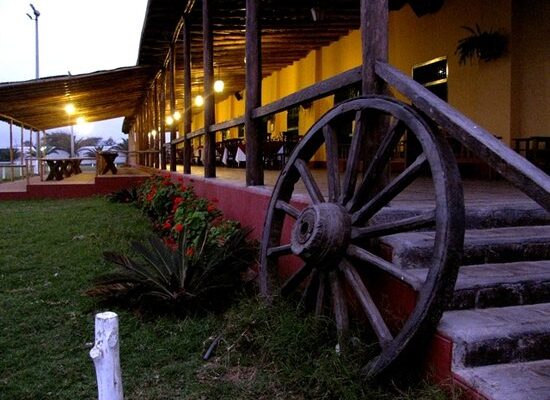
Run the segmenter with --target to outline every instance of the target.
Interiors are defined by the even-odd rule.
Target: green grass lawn
[[[0,202],[2,221],[2,238],[0,242],[0,399],[96,399],[95,373],[88,353],[92,345],[95,313],[105,310],[82,293],[91,286],[91,279],[108,268],[101,259],[103,250],[126,251],[131,240],[144,238],[151,233],[150,223],[133,206],[109,203],[102,198],[89,199]],[[224,315],[181,320],[165,317],[143,319],[129,311],[114,309],[120,316],[121,359],[125,399],[393,399],[445,399],[443,393],[425,384],[409,390],[376,390],[361,386],[359,377],[360,359],[335,354],[332,322],[299,317],[292,307],[280,306],[269,309],[253,298],[244,300]],[[221,333],[223,337],[217,352],[207,363],[201,359],[212,338]]]

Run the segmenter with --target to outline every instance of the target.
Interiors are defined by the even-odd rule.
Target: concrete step
[[[524,202],[524,203],[484,205],[465,205],[465,220],[467,229],[485,229],[512,226],[550,225],[550,213],[538,205],[532,202]],[[383,208],[374,218],[374,221],[384,222],[388,222],[411,217],[432,210],[433,206],[412,205],[408,206],[398,205]]]
[[[486,365],[530,361],[550,358],[550,303],[470,310],[462,310],[445,312],[438,327],[438,332],[453,341],[453,348],[452,363],[454,368],[472,367]]]
[[[508,364],[491,365],[479,367],[458,369],[454,371],[455,375],[464,383],[473,388],[479,393],[489,400],[550,400],[550,360],[545,360]]]
[[[455,287],[454,298],[450,308],[457,309],[499,307],[518,305],[550,302],[550,259],[541,261],[531,261],[497,264],[485,264],[466,266],[461,267],[459,273]],[[409,271],[411,276],[416,277],[416,281],[409,282],[417,291],[426,278],[428,270],[423,268]]]
[[[464,242],[464,253],[462,261],[463,265],[550,259],[550,224],[541,226],[526,226],[471,230],[466,231]],[[391,235],[380,238],[381,252],[391,258],[392,262],[404,268],[425,268],[429,265],[432,254],[435,232],[411,232]]]

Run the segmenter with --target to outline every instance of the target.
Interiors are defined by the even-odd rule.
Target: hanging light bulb
[[[167,125],[172,125],[174,121],[173,117],[171,116],[167,116],[165,120]]]
[[[223,80],[219,79],[214,82],[214,90],[216,93],[220,93],[223,92],[224,88],[224,84]]]
[[[215,81],[213,86],[214,92],[218,93],[222,93],[224,89],[224,83],[222,79],[221,81],[220,74],[220,66],[218,63],[217,74],[217,80]]]
[[[194,100],[194,104],[198,107],[199,107],[203,106],[204,102],[204,99],[202,95],[197,95]]]
[[[179,111],[175,111],[173,115],[173,119],[176,121],[179,121],[181,118],[181,113]]]

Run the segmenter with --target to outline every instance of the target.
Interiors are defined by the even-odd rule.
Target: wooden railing
[[[376,62],[375,71],[378,77],[407,97],[412,104],[443,129],[450,136],[461,144],[471,153],[486,163],[503,177],[545,208],[550,211],[550,177],[489,132],[482,128],[408,76],[386,63]],[[301,104],[331,95],[342,87],[361,81],[360,68],[357,67],[336,76],[312,85],[267,105],[256,108],[253,113],[255,118],[259,118],[283,111]],[[244,124],[244,117],[240,116],[234,119],[213,125],[208,130],[212,132]],[[200,129],[189,134],[189,138],[204,135],[204,129]],[[179,138],[171,144],[183,143],[184,138]]]
[[[550,177],[513,150],[496,138],[489,132],[479,126],[415,81],[387,63],[377,62],[375,69],[377,76],[406,96],[414,106],[424,113],[427,117],[443,128],[446,133],[458,141],[470,151],[493,168],[502,176],[550,212]]]

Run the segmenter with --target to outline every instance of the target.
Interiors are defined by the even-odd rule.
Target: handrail
[[[550,211],[550,177],[523,157],[497,139],[489,132],[476,124],[447,103],[440,99],[424,87],[400,71],[386,63],[377,61],[375,67],[375,72],[383,80],[395,88],[409,99],[413,105],[423,112],[426,116],[442,127],[451,136],[460,142],[474,154],[486,162],[501,175],[547,210]]]
[[[332,77],[316,83],[275,101],[266,105],[254,109],[253,116],[256,119],[271,115],[305,103],[313,101],[330,95],[341,88],[361,81],[361,67],[356,67]],[[209,126],[209,131],[212,132],[223,130],[244,124],[244,116],[240,116],[233,119]],[[203,135],[205,131],[203,127],[187,134],[188,139]],[[167,144],[178,144],[184,141],[185,137],[180,137]]]

